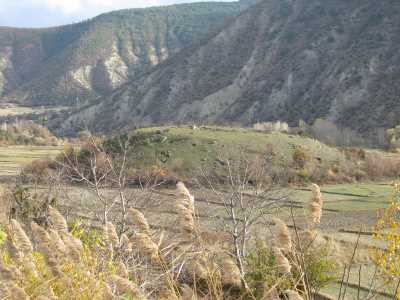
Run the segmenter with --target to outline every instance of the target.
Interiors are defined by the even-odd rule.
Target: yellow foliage
[[[386,277],[389,283],[400,280],[400,184],[397,183],[393,184],[394,188],[394,192],[391,198],[391,202],[389,207],[383,211],[377,222],[375,230],[374,239],[385,243],[385,247],[381,248],[374,248],[372,251],[372,257],[375,263]],[[396,299],[400,300],[400,291],[399,291]]]

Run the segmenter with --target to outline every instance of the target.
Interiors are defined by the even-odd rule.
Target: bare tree
[[[250,159],[242,152],[239,158],[235,159],[222,157],[218,158],[224,173],[217,178],[203,168],[201,170],[201,175],[199,179],[200,184],[210,190],[224,208],[226,217],[221,218],[223,227],[232,236],[233,250],[232,256],[236,259],[243,281],[246,273],[244,259],[247,255],[248,244],[253,226],[263,224],[269,223],[267,216],[274,213],[274,209],[285,202],[287,198],[282,192],[281,188],[275,188],[273,181],[269,176],[267,172],[267,168],[268,162],[263,158]],[[220,181],[221,185],[215,184]]]
[[[130,188],[129,178],[128,155],[132,150],[127,139],[118,139],[118,153],[114,153],[105,149],[101,142],[94,137],[90,137],[87,144],[80,151],[70,150],[64,152],[62,159],[57,162],[61,169],[65,180],[71,183],[82,185],[94,195],[95,205],[93,206],[96,218],[103,224],[109,222],[111,217],[118,225],[120,232],[124,232],[126,228],[126,215],[129,207],[137,207],[149,202],[152,192],[156,186],[162,184],[157,179],[152,178],[150,174],[139,177],[134,188]],[[100,205],[100,212],[95,210]]]

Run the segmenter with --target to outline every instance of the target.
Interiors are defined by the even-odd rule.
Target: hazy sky
[[[79,21],[93,17],[101,13],[113,10],[127,8],[134,8],[161,5],[165,5],[177,3],[198,2],[201,0],[0,0],[0,26],[27,27],[42,27],[59,25]],[[219,0],[222,1],[230,1],[228,0]]]

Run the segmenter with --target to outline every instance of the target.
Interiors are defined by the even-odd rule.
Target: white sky
[[[93,17],[101,13],[124,8],[134,8],[172,4],[176,3],[197,2],[201,0],[0,0],[0,26],[29,27],[42,27],[60,25],[79,21]],[[222,1],[230,1],[228,0],[219,0]]]

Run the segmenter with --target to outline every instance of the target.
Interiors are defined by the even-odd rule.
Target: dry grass
[[[313,229],[316,224],[313,210],[308,217],[312,222],[312,230],[308,231],[291,232],[282,220],[276,219],[273,234],[273,244],[268,244],[276,263],[270,266],[274,281],[259,282],[255,285],[247,286],[246,277],[241,276],[231,245],[222,246],[216,242],[211,245],[204,242],[202,233],[198,225],[194,197],[183,183],[178,183],[175,193],[176,228],[174,233],[165,234],[161,231],[151,228],[145,215],[137,209],[130,208],[126,217],[126,230],[121,234],[111,222],[104,223],[102,230],[88,232],[79,228],[69,229],[63,216],[55,208],[49,207],[49,227],[45,228],[33,223],[30,230],[26,230],[14,219],[8,230],[8,239],[5,245],[0,246],[0,276],[4,283],[0,288],[7,295],[1,299],[12,299],[11,294],[31,299],[100,299],[112,299],[120,297],[132,299],[271,299],[309,299],[313,289],[306,288],[309,284],[303,275],[308,273],[306,257],[331,243],[317,234]],[[319,187],[314,184],[311,203],[318,203],[322,207],[323,202]],[[332,252],[339,252],[335,244],[331,244]],[[253,294],[260,290],[263,298]]]

